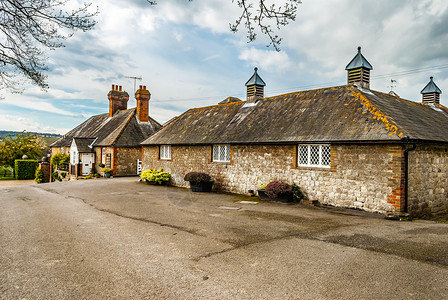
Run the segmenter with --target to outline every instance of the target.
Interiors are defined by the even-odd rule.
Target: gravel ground
[[[0,180],[0,187],[18,186],[25,185],[30,185],[35,184],[37,183],[33,180]]]
[[[448,225],[425,221],[413,222],[388,221],[369,213],[308,208],[303,206],[274,203],[247,204],[239,202],[256,199],[231,194],[195,193],[179,188],[150,186],[137,182],[137,178],[113,178],[0,188],[0,299],[293,299],[448,299]]]

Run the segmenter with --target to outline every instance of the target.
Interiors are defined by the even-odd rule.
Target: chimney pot
[[[143,90],[146,90],[146,86],[143,86]]]
[[[114,84],[112,84],[112,92],[114,89]]]
[[[122,89],[122,86],[119,86],[119,90],[121,93]]]
[[[141,90],[142,89],[142,85],[139,85],[139,89]]]

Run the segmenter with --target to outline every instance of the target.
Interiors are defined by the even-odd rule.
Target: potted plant
[[[266,195],[265,190],[266,187],[268,183],[264,183],[259,180],[259,177],[257,177],[257,179],[259,187],[257,190],[258,194],[260,200],[270,200],[269,196]],[[272,181],[272,178],[269,180]]]
[[[292,190],[292,186],[287,183],[275,180],[266,185],[265,192],[267,196],[271,199],[277,200],[285,202],[292,202],[293,198]]]
[[[102,170],[100,171],[104,173],[104,177],[106,178],[110,178],[111,176],[111,172],[112,174],[113,169],[107,168],[102,168],[104,169],[100,169]]]
[[[167,172],[164,172],[162,168],[158,170],[154,169],[144,170],[140,176],[146,183],[156,185],[167,185],[171,177],[171,174]]]
[[[214,181],[210,179],[212,178],[208,174],[199,172],[190,172],[185,175],[184,180],[190,182],[190,187],[191,191],[196,192],[210,192],[212,189]]]

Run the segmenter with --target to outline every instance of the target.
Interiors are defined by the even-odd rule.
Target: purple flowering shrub
[[[267,195],[271,198],[276,198],[280,195],[283,194],[287,194],[292,192],[292,186],[287,183],[282,182],[278,181],[272,181],[266,186],[265,191],[266,195]]]
[[[184,178],[185,181],[196,182],[210,182],[211,180],[211,178],[209,174],[198,172],[190,172],[186,174]]]

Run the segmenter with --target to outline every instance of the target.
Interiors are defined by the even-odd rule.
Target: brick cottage
[[[122,86],[112,85],[112,90],[108,93],[109,105],[109,113],[102,114],[93,116],[60,138],[51,145],[51,155],[62,152],[70,155],[70,174],[76,177],[89,174],[93,167],[97,172],[101,169],[98,165],[102,163],[107,168],[113,169],[113,175],[137,175],[137,161],[141,156],[141,147],[139,143],[159,129],[161,125],[149,116],[149,106],[150,94],[145,85],[141,86],[135,93],[137,104],[136,108],[126,109],[129,98],[128,92],[122,91]]]
[[[268,182],[271,178],[297,184],[302,188],[309,200],[317,200],[322,204],[362,209],[366,211],[397,214],[409,212],[413,216],[434,217],[448,215],[448,109],[439,103],[441,92],[432,79],[422,91],[422,101],[418,103],[399,98],[396,94],[387,94],[370,89],[370,72],[373,68],[361,53],[360,47],[357,54],[347,66],[348,80],[347,85],[292,93],[264,98],[264,82],[257,73],[257,68],[247,83],[247,101],[230,97],[216,105],[188,110],[142,142],[143,168],[162,168],[172,174],[172,184],[179,186],[189,185],[183,179],[185,174],[191,171],[208,172],[215,181],[215,190],[246,194],[250,190],[256,190],[259,182]]]

